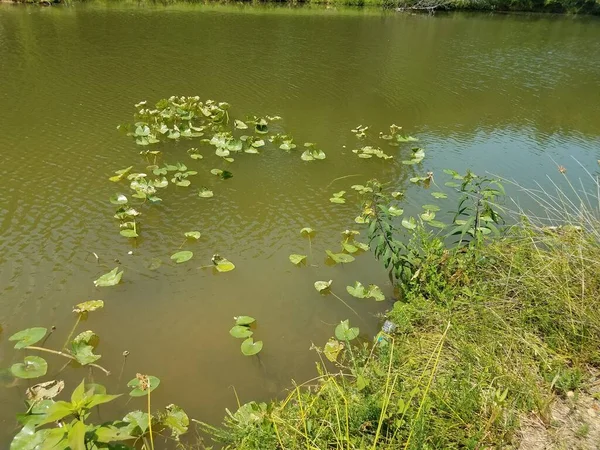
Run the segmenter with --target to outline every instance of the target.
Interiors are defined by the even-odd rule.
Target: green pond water
[[[408,210],[432,198],[407,181],[416,169],[400,164],[408,149],[384,147],[394,160],[361,160],[350,152],[358,142],[349,130],[359,124],[369,125],[375,136],[394,122],[419,139],[428,156],[416,172],[433,171],[443,182],[441,169],[487,171],[533,186],[534,180],[551,187],[547,174],[558,178],[557,164],[563,164],[574,178],[584,175],[576,160],[595,173],[600,150],[600,21],[589,17],[470,15],[416,16],[375,11],[267,9],[235,7],[105,7],[95,4],[46,8],[0,5],[0,325],[0,368],[6,368],[23,356],[6,340],[12,333],[30,326],[57,326],[47,345],[61,346],[73,322],[72,305],[88,299],[103,299],[107,305],[79,327],[99,333],[101,363],[114,372],[110,378],[96,371],[94,377],[112,392],[124,392],[126,382],[139,372],[160,376],[162,384],[153,394],[156,408],[175,402],[193,417],[216,424],[235,403],[234,386],[242,402],[283,396],[292,379],[303,381],[314,376],[313,342],[322,345],[333,333],[334,324],[348,317],[368,340],[380,327],[376,316],[392,304],[349,298],[344,288],[356,280],[380,285],[389,299],[392,291],[385,272],[368,252],[349,265],[325,266],[325,249],[338,250],[341,231],[353,227],[359,201],[349,186],[376,177],[406,191]],[[199,172],[189,188],[168,189],[160,206],[144,210],[142,235],[136,244],[120,235],[108,197],[122,189],[107,180],[113,171],[134,164],[141,170],[145,165],[134,142],[116,131],[116,124],[131,121],[134,103],[145,99],[151,102],[172,95],[194,95],[232,103],[232,116],[275,114],[283,117],[276,130],[292,134],[298,144],[316,141],[327,154],[325,161],[305,162],[296,154],[268,148],[259,155],[244,155],[229,166],[235,177],[222,182],[207,171],[224,165],[204,146],[205,159],[193,162],[185,152],[195,143],[184,141],[163,146],[167,162],[181,161]],[[7,378],[0,389],[0,447],[6,448],[15,427],[14,414],[22,409],[24,381],[15,386]],[[259,359],[244,357],[228,331],[240,313],[258,318],[256,337],[265,342]],[[288,260],[289,253],[308,253],[308,242],[298,232],[307,225],[317,230],[312,249],[314,267],[295,268]],[[183,231],[201,230],[201,240],[185,245],[196,254],[191,261],[177,266],[168,259],[181,245]],[[200,269],[216,251],[236,263],[236,270],[221,275]],[[333,289],[361,314],[360,319],[333,297],[319,297],[313,281],[334,279]],[[118,264],[125,270],[122,284],[111,288],[95,288],[92,281]],[[103,410],[115,418],[134,407],[144,408],[143,401],[134,400]],[[60,373],[70,389],[89,372],[75,369]],[[348,190],[346,205],[329,203],[332,192]],[[197,198],[197,187],[206,185],[216,192],[212,199]],[[51,380],[64,361],[49,357]],[[154,257],[164,262],[156,271],[147,268]],[[122,351],[130,351],[120,382]]]

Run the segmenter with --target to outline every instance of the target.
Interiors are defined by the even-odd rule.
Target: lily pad
[[[174,253],[176,254],[171,255],[171,259],[175,261],[177,264],[185,262],[189,260],[193,257],[193,252],[185,250],[186,251],[181,251]]]
[[[410,217],[410,218],[402,220],[402,226],[409,230],[413,230],[415,229],[417,225],[415,220],[414,217]]]
[[[71,343],[71,353],[75,358],[79,364],[84,365],[91,364],[102,357],[93,353],[94,348],[98,341],[98,336],[90,330],[83,332],[76,336]]]
[[[73,307],[73,312],[79,314],[96,311],[97,310],[103,308],[104,304],[103,300],[91,300],[80,303]]]
[[[247,338],[253,336],[253,332],[248,326],[238,325],[233,326],[229,331],[231,335],[232,336],[236,338]]]
[[[111,197],[110,196],[110,201],[112,204],[121,205],[129,203],[127,197],[123,194],[116,194]]]
[[[179,436],[187,432],[189,425],[189,418],[183,409],[173,404],[169,404],[171,405],[166,406],[166,416],[162,418],[162,423],[171,430],[171,437],[175,439],[175,440],[179,440]]]
[[[356,281],[354,285],[355,286],[347,286],[346,289],[349,294],[357,298],[361,299],[366,297],[367,293],[367,291],[365,287],[358,281]]]
[[[349,320],[344,320],[337,325],[335,329],[335,334],[336,338],[342,341],[350,341],[356,338],[359,334],[359,327],[350,327]]]
[[[234,317],[235,321],[236,321],[236,325],[249,325],[255,322],[257,320],[256,319],[250,316],[238,316]]]
[[[33,327],[18,332],[9,337],[9,341],[17,341],[14,347],[15,349],[19,349],[27,347],[36,343],[43,339],[47,332],[47,329],[43,327]]]
[[[248,125],[242,121],[236,119],[234,122],[234,127],[237,129],[248,129]]]
[[[200,238],[201,236],[201,232],[197,231],[188,231],[190,232],[185,232],[184,234],[186,237],[191,238],[196,240]]]
[[[204,198],[209,198],[213,197],[214,194],[213,191],[206,188],[203,188],[199,190],[198,196]]]
[[[294,254],[290,254],[289,257],[290,262],[291,262],[296,265],[299,265],[305,261],[307,257],[306,255]]]
[[[316,232],[312,228],[308,227],[307,227],[300,229],[300,234],[303,236],[308,237],[312,237],[314,236]]]
[[[213,255],[212,260],[213,263],[218,272],[227,272],[231,271],[235,269],[235,265],[233,263],[226,259],[218,255]]]
[[[370,284],[367,293],[366,297],[373,298],[377,301],[384,301],[385,297],[383,293],[379,287],[373,284]]]
[[[326,250],[327,255],[335,262],[338,263],[349,263],[354,261],[356,259],[351,255],[343,253],[338,253],[336,254],[330,251],[331,250]]]
[[[241,345],[241,349],[242,353],[246,356],[252,356],[258,354],[262,350],[263,346],[263,341],[254,341],[252,337],[250,337],[243,341]]]
[[[131,229],[124,229],[120,231],[120,235],[130,238],[135,238],[139,237],[139,236],[136,231],[137,230]]]
[[[127,384],[128,387],[133,388],[129,395],[133,397],[139,397],[147,395],[158,387],[160,383],[160,379],[154,376],[148,375],[143,375],[138,373],[134,379],[130,380]]]
[[[443,199],[447,198],[447,194],[446,194],[442,192],[432,192],[431,194],[434,198],[439,199]]]
[[[96,287],[104,287],[117,285],[120,281],[124,272],[122,271],[119,272],[119,267],[115,267],[114,269],[98,278],[98,279],[93,282]]]
[[[38,356],[26,356],[23,363],[16,363],[11,366],[11,372],[15,377],[24,379],[28,379],[35,378],[43,376],[47,373],[47,362],[42,358]]]
[[[328,292],[330,289],[332,283],[332,279],[328,281],[316,281],[314,284],[315,289],[320,293],[324,294]]]

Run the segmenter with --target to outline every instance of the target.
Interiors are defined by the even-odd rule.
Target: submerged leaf
[[[123,270],[119,272],[119,267],[115,267],[114,269],[98,278],[98,279],[93,282],[96,287],[104,287],[117,285],[120,281],[123,274]]]

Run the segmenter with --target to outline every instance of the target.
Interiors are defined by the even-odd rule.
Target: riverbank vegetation
[[[245,4],[258,6],[263,5],[271,5],[297,7],[305,6],[334,7],[368,7],[379,8],[401,12],[420,12],[432,14],[437,11],[476,11],[499,12],[535,12],[561,14],[589,14],[596,15],[600,14],[600,2],[596,0],[263,0],[244,0],[240,1],[220,0],[144,0],[135,4],[138,5],[148,4],[165,6],[183,2],[193,4]],[[48,5],[85,3],[90,0],[2,0],[6,2]],[[120,0],[108,0],[108,3],[120,4]]]
[[[409,191],[429,200],[416,209],[396,181],[371,179],[354,185],[345,176],[335,180],[346,189],[324,194],[332,208],[345,203],[356,202],[355,229],[341,231],[342,238],[321,255],[328,264],[348,264],[370,251],[389,276],[389,286],[363,285],[360,280],[344,288],[331,281],[314,280],[314,296],[332,295],[344,305],[349,316],[332,327],[330,340],[312,345],[319,358],[315,378],[292,386],[285,398],[266,403],[250,402],[227,414],[221,427],[193,419],[174,404],[155,410],[150,395],[160,385],[159,377],[139,373],[126,384],[128,396],[143,399],[142,404],[128,406],[125,417],[100,421],[97,406],[122,401],[94,380],[93,373],[110,374],[99,362],[98,337],[91,329],[77,333],[82,321],[106,305],[102,300],[89,300],[74,306],[75,322],[63,343],[54,330],[39,326],[11,333],[16,362],[2,373],[14,385],[46,376],[51,379],[28,387],[11,450],[130,448],[151,449],[186,445],[183,437],[194,424],[208,437],[231,449],[398,449],[519,448],[527,418],[534,417],[551,433],[554,405],[562,401],[575,408],[581,396],[592,402],[595,418],[578,422],[571,436],[582,449],[588,438],[600,438],[594,387],[600,360],[600,277],[599,182],[588,172],[590,182],[575,188],[561,165],[557,173],[569,190],[549,192],[524,190],[536,204],[536,216],[512,206],[505,192],[506,180],[447,169],[438,175],[424,169],[426,151],[396,124],[377,134],[362,125],[353,129],[357,147],[342,157],[399,165],[408,176]],[[230,104],[195,97],[170,97],[152,105],[144,101],[135,105],[134,122],[118,127],[141,151],[130,167],[106,170],[108,181],[118,191],[107,200],[107,216],[115,219],[115,233],[132,244],[146,233],[144,216],[163,202],[163,193],[199,192],[192,196],[199,206],[222,194],[218,187],[234,176],[231,165],[241,170],[244,159],[276,156],[298,159],[307,171],[328,157],[315,143],[294,141],[278,116],[235,116]],[[261,340],[260,318],[241,314],[222,332],[240,340],[240,358],[257,358],[270,342]],[[151,270],[194,263],[193,250],[209,230],[181,230],[181,242],[173,244],[173,255],[155,256],[150,262]],[[364,335],[356,325],[353,303],[387,301],[391,307],[377,336]],[[308,238],[308,255],[291,254],[286,262],[300,270],[317,259],[311,243],[316,231],[306,226],[299,231],[298,239]],[[117,266],[92,282],[100,290],[117,286],[128,271]],[[237,267],[230,261],[215,253],[210,264],[197,267],[223,277]],[[60,374],[66,369],[86,371],[80,384],[66,388]],[[194,143],[177,161],[173,143]],[[210,190],[202,184],[217,176],[217,187]],[[119,384],[127,358],[124,352]]]
[[[495,222],[493,211],[482,202],[499,193],[469,194],[459,211],[473,198],[480,209],[468,230],[455,229],[453,235],[469,239],[456,246],[417,225],[407,251],[395,253],[403,258],[408,272],[396,278],[401,295],[387,315],[383,330],[372,342],[343,339],[315,348],[321,359],[315,379],[291,388],[284,401],[246,404],[226,418],[223,428],[203,427],[230,449],[295,448],[322,449],[402,449],[525,448],[528,430],[524,426],[533,416],[544,431],[541,441],[553,448],[595,448],[598,426],[597,378],[600,355],[598,344],[600,328],[598,260],[600,262],[598,208],[571,203],[563,194],[553,197],[531,191],[556,225],[517,213],[518,222],[496,235],[472,226],[479,221],[483,227]],[[579,397],[588,399],[592,414],[566,428],[556,413],[555,404],[566,405],[565,417],[581,407],[577,403]],[[384,234],[393,235],[394,224],[386,220]],[[563,427],[553,443],[552,435],[559,427]]]

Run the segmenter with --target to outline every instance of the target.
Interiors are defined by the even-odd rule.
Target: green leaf
[[[241,130],[242,129],[248,129],[248,125],[242,121],[236,119],[234,122],[234,127]]]
[[[221,272],[227,272],[231,271],[235,269],[235,265],[227,259],[220,257],[216,260],[213,255],[213,263],[218,271]]]
[[[443,199],[447,198],[447,194],[446,194],[442,192],[432,192],[431,195],[435,198],[439,199]]]
[[[249,325],[255,322],[257,320],[256,319],[250,316],[246,316],[242,315],[244,316],[238,316],[234,317],[235,321],[236,321],[236,325]]]
[[[42,425],[54,422],[61,420],[70,415],[73,414],[73,406],[71,403],[63,401],[57,401],[49,408],[46,417],[39,423]]]
[[[203,188],[199,190],[198,196],[204,198],[209,198],[214,196],[213,191],[206,188]]]
[[[343,249],[349,253],[353,253],[357,252],[359,248],[352,243],[348,242],[342,242],[342,245]]]
[[[121,396],[121,394],[116,395],[100,394],[96,394],[91,396],[91,397],[88,401],[86,407],[89,409],[93,408],[93,407],[98,405],[107,403],[112,401]]]
[[[79,335],[75,337],[71,343],[71,353],[75,358],[79,364],[84,365],[91,364],[102,357],[93,353],[94,348],[98,340],[98,336],[93,332],[88,330],[79,334]]]
[[[344,198],[338,197],[333,197],[329,199],[331,203],[342,204],[346,203],[346,200]]]
[[[243,341],[241,345],[241,349],[242,353],[246,356],[252,356],[258,354],[262,350],[263,346],[263,341],[258,341],[254,342],[253,338],[250,337]]]
[[[327,255],[335,262],[338,263],[349,263],[354,261],[356,259],[351,255],[343,253],[339,253],[335,254],[329,250],[326,250]]]
[[[16,363],[11,366],[11,372],[15,377],[24,379],[28,379],[35,378],[43,376],[47,373],[47,362],[42,358],[38,356],[26,356],[23,363]]]
[[[290,262],[291,262],[296,265],[299,265],[305,261],[307,257],[306,255],[294,254],[290,254],[289,257]]]
[[[179,436],[187,432],[189,425],[189,418],[185,412],[179,407],[173,404],[171,404],[166,407],[167,415],[163,418],[162,423],[171,430],[171,437],[175,439],[175,440],[179,440]]]
[[[137,436],[141,436],[147,431],[149,422],[149,418],[147,412],[137,411],[130,412],[123,418],[123,422],[130,424],[126,427],[127,433]]]
[[[425,204],[427,205],[422,205],[422,208],[427,211],[435,212],[440,211],[440,207],[436,205],[430,204]]]
[[[113,182],[117,182],[124,178],[131,170],[133,166],[126,167],[128,168],[118,170],[114,172],[116,175],[109,178],[109,180]]]
[[[330,338],[324,347],[323,352],[328,360],[332,362],[336,362],[340,352],[344,349],[344,344],[336,339]]]
[[[349,294],[357,298],[361,299],[366,297],[367,295],[367,291],[363,285],[358,281],[355,281],[355,282],[354,286],[346,286],[346,289]]]
[[[136,238],[139,236],[135,230],[133,229],[124,229],[120,231],[120,235],[121,235],[128,238]]]
[[[300,230],[300,234],[303,236],[308,237],[313,237],[315,234],[315,230],[309,227],[305,227]]]
[[[435,217],[435,212],[431,211],[428,211],[420,215],[421,219],[426,222],[431,222]]]
[[[43,327],[33,327],[18,332],[9,337],[9,341],[17,341],[14,347],[16,349],[20,349],[34,344],[38,342],[43,339],[47,332],[47,329]]]
[[[384,301],[385,297],[383,293],[379,287],[373,284],[370,284],[366,296],[370,298],[374,298],[377,301]]]
[[[121,205],[129,203],[127,197],[123,194],[115,194],[109,199],[112,204]]]
[[[392,216],[400,216],[403,214],[404,210],[400,208],[394,207],[396,206],[390,206],[388,210],[389,214]]]
[[[236,325],[229,330],[230,334],[235,338],[247,338],[253,335],[253,331],[248,328],[250,327],[246,326],[240,325]]]
[[[190,232],[185,232],[184,235],[189,238],[191,238],[197,240],[201,237],[201,232],[197,231],[188,231]]]
[[[358,337],[359,333],[359,327],[350,327],[349,320],[344,320],[337,325],[335,329],[335,334],[336,338],[342,341],[350,341]]]
[[[359,374],[356,380],[356,386],[359,392],[360,391],[364,389],[369,385],[369,381],[361,374],[360,376]]]
[[[402,227],[403,225],[406,229],[413,230],[416,228],[416,222],[414,218],[415,217],[410,217],[410,218],[402,220]]]
[[[85,442],[85,438],[86,428],[85,424],[81,421],[77,420],[73,426],[72,424],[68,433],[68,442],[70,450],[87,450]]]
[[[98,279],[93,282],[96,287],[104,287],[117,285],[120,281],[123,274],[123,270],[119,272],[119,267],[115,267],[114,269],[98,278]]]
[[[332,283],[332,280],[327,281],[329,282],[323,281],[316,281],[314,284],[315,289],[320,293],[324,293],[322,294],[328,293],[329,290]]]
[[[119,428],[109,424],[100,427],[95,430],[95,441],[102,443],[106,443],[118,441],[123,441],[133,439],[136,437],[131,435],[130,435],[127,428]],[[117,450],[116,446],[114,450]]]
[[[193,257],[193,252],[189,251],[179,251],[172,255],[171,256],[170,258],[179,264],[185,262],[189,260]]]
[[[129,395],[133,397],[139,397],[147,395],[159,386],[160,381],[157,377],[149,375],[142,375],[138,374],[138,375],[127,383],[127,387],[133,388]]]

